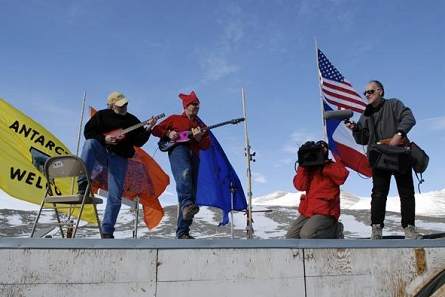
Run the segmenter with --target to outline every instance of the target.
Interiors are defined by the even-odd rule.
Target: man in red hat
[[[176,235],[178,239],[195,239],[189,234],[194,215],[199,212],[199,207],[196,203],[197,185],[199,165],[200,160],[199,155],[200,150],[207,150],[210,146],[210,138],[209,133],[202,129],[206,126],[198,117],[200,102],[193,90],[189,95],[180,93],[178,97],[182,100],[183,108],[183,113],[180,115],[171,115],[153,128],[152,134],[158,137],[162,140],[167,141],[170,146],[168,153],[171,169],[175,180],[180,210],[178,215]]]

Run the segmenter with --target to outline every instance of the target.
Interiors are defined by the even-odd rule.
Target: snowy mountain
[[[289,193],[278,191],[265,196],[252,199],[254,238],[270,239],[275,238],[284,238],[289,226],[298,216],[297,208],[301,193]],[[190,232],[196,237],[212,239],[219,238],[246,238],[246,228],[247,218],[243,212],[233,212],[233,222],[225,226],[218,227],[221,217],[221,210],[210,207],[201,207],[201,211],[196,216]],[[38,210],[40,206],[19,200],[0,196],[0,237],[28,237]],[[342,214],[340,218],[345,227],[345,238],[348,239],[369,237],[370,231],[370,211],[370,197],[357,197],[352,194],[342,191],[341,196]],[[416,195],[416,225],[419,231],[424,234],[439,233],[445,232],[445,190],[419,194]],[[165,215],[159,226],[149,231],[144,224],[140,216],[137,232],[139,238],[175,238],[176,215],[177,209],[176,205],[164,205]],[[402,230],[400,224],[400,203],[398,197],[388,197],[384,235],[402,235]],[[133,238],[135,212],[128,207],[124,205],[121,210],[116,227],[115,238]],[[84,236],[91,237],[97,237],[97,230],[87,230]],[[104,203],[100,208],[100,215],[103,215]]]

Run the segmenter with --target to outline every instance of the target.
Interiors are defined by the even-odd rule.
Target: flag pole
[[[233,218],[234,202],[234,195],[236,187],[235,187],[232,182],[230,186],[231,196],[231,208],[230,212],[231,216],[231,239],[234,239],[234,232],[233,234],[234,228]]]
[[[78,156],[81,136],[82,127],[83,123],[84,111],[86,100],[86,91],[84,91],[82,102],[81,116],[80,119],[78,133],[76,148],[76,152],[75,155]],[[71,193],[74,193],[74,188],[75,180],[73,179],[71,187]]]
[[[243,115],[244,119],[245,143],[245,151],[247,171],[247,194],[248,198],[247,221],[247,227],[246,225],[247,236],[248,240],[253,238],[252,215],[252,199],[251,182],[251,178],[250,161],[252,161],[252,157],[256,153],[250,154],[250,147],[247,129],[247,118],[246,114],[245,95],[244,88],[241,89],[242,93]]]
[[[86,101],[86,91],[84,91],[82,103],[81,115],[79,124],[78,135],[76,149],[76,155],[78,156],[80,144],[81,135],[83,123],[84,112]]]
[[[321,110],[321,117],[323,133],[323,140],[326,142],[328,142],[327,135],[326,122],[323,117],[324,109],[323,102],[322,87],[321,89],[322,78],[319,69],[318,50],[318,45],[316,39],[317,38],[314,38],[315,44],[315,51],[317,68],[317,72],[319,84],[319,94]]]

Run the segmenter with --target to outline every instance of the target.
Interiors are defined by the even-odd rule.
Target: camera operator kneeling
[[[305,191],[305,194],[301,194],[298,210],[300,215],[290,227],[285,238],[306,239],[331,239],[344,238],[343,229],[343,224],[338,221],[340,214],[340,187],[347,179],[349,172],[345,167],[342,162],[334,162],[328,158],[328,146],[326,142],[322,141],[315,143],[312,141],[308,141],[298,150],[298,163],[297,172],[293,179],[293,183],[296,189],[300,191]]]

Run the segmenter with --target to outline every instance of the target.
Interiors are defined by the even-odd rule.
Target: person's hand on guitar
[[[105,136],[105,142],[107,146],[111,145],[115,145],[119,140],[117,136],[113,134],[109,134]]]
[[[156,125],[158,117],[157,119],[157,117],[153,117],[147,121],[147,125],[145,129],[148,131],[149,131]]]
[[[196,127],[198,128],[192,128],[192,135],[194,139],[198,142],[200,141],[204,133],[204,131],[202,131],[200,127]]]
[[[176,141],[179,137],[178,133],[175,131],[168,131],[167,136],[171,141]]]

